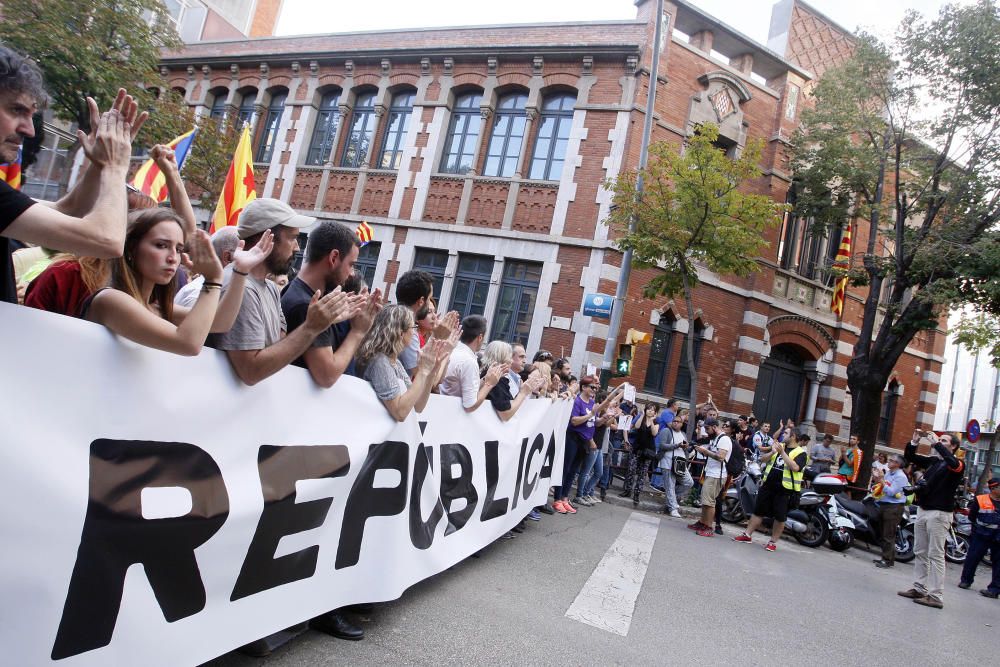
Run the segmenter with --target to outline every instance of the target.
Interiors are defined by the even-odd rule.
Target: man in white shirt
[[[491,389],[498,383],[500,378],[509,370],[509,366],[494,365],[481,380],[479,373],[479,364],[476,354],[483,345],[487,327],[487,320],[482,315],[470,315],[462,320],[462,332],[459,343],[452,352],[445,375],[438,387],[441,395],[460,397],[465,412],[473,412],[482,404]]]
[[[703,454],[707,457],[701,494],[701,520],[687,526],[700,536],[707,537],[714,536],[713,528],[716,499],[724,486],[727,475],[725,464],[731,453],[734,445],[733,436],[734,425],[727,420],[720,428],[718,420],[710,417],[706,419],[704,425],[712,440],[708,446],[695,445],[694,450]]]

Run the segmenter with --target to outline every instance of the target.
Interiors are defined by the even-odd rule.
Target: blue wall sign
[[[612,308],[614,301],[614,297],[609,295],[598,293],[593,294],[586,294],[583,305],[583,315],[586,316],[603,318],[608,319],[611,317]]]

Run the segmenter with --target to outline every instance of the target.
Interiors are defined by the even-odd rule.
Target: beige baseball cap
[[[280,225],[295,228],[307,228],[312,226],[317,222],[316,218],[296,213],[289,205],[279,200],[271,198],[257,198],[247,204],[239,216],[237,227],[238,234],[240,239],[245,239]]]

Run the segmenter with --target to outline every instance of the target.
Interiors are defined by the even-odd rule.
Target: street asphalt
[[[609,496],[607,502],[569,516],[544,516],[514,540],[501,540],[486,548],[479,559],[470,559],[409,589],[399,600],[378,605],[370,615],[353,617],[365,628],[366,638],[358,642],[342,641],[311,630],[262,660],[231,653],[205,664],[211,667],[349,665],[672,665],[697,664],[796,665],[995,665],[999,653],[1000,602],[977,594],[989,582],[989,569],[980,568],[973,590],[958,590],[959,566],[948,564],[943,611],[922,607],[895,594],[911,586],[911,564],[880,571],[870,562],[878,555],[859,547],[840,554],[825,547],[810,549],[784,539],[774,554],[762,549],[766,539],[761,533],[750,546],[730,541],[737,529],[729,524],[724,537],[701,538],[685,528],[690,519],[674,519],[647,511],[660,503],[647,497],[637,511],[629,501]],[[604,579],[617,566],[623,581],[642,579],[625,637],[565,616],[597,568]],[[634,512],[647,528],[653,520],[652,545],[644,578],[635,575],[645,560],[618,559],[610,552]]]

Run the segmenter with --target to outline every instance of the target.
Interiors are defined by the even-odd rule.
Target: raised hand
[[[418,357],[417,371],[431,373],[441,363],[443,359],[447,359],[450,353],[445,353],[444,348],[445,341],[437,339],[432,339],[425,344],[421,349],[419,359]]]
[[[442,317],[439,317],[438,324],[432,332],[433,338],[446,339],[450,337],[453,331],[458,330],[460,322],[458,311],[450,311]]]
[[[347,308],[347,294],[343,293],[339,286],[325,296],[321,296],[321,292],[317,289],[308,307],[305,325],[308,329],[317,333],[322,332],[338,320],[338,319]]]
[[[351,319],[351,328],[362,333],[367,333],[370,329],[375,317],[383,307],[380,290],[376,288],[374,292],[370,293],[362,292],[365,300],[363,304]]]
[[[483,379],[484,383],[490,386],[495,386],[504,375],[508,372],[510,367],[509,364],[494,364],[489,369]]]
[[[221,282],[223,271],[220,260],[216,255],[209,236],[205,231],[197,229],[188,243],[187,262],[184,263],[194,272],[203,275],[207,282]]]
[[[102,167],[112,164],[127,167],[131,154],[131,143],[148,117],[148,112],[138,113],[138,105],[128,93],[121,87],[111,108],[102,115],[95,100],[89,96],[86,100],[90,116],[90,134],[84,134],[81,129],[77,131],[77,137],[86,156],[95,166]],[[121,150],[123,145],[125,150],[123,156]]]
[[[271,252],[273,245],[273,234],[271,230],[266,230],[262,235],[258,243],[248,250],[244,250],[244,241],[240,240],[234,253],[232,262],[235,269],[243,273],[248,273],[265,261]]]
[[[545,380],[539,375],[533,373],[522,385],[522,391],[527,391],[533,394],[539,391],[544,385]]]
[[[152,147],[149,152],[149,156],[162,171],[178,171],[175,152],[171,149],[161,144],[157,144]]]

